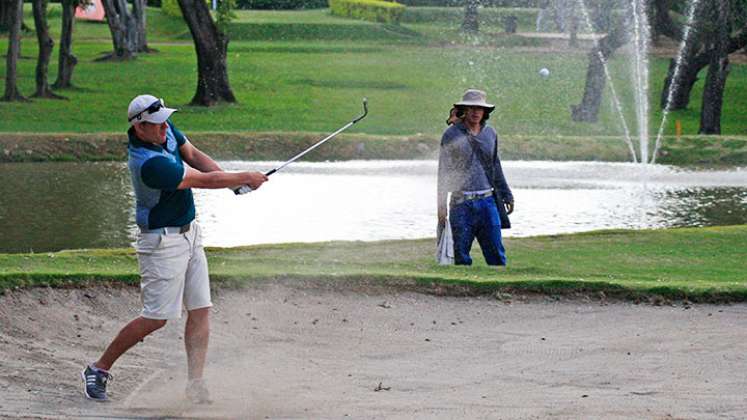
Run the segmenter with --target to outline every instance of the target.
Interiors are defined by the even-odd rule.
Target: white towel
[[[437,247],[436,260],[441,265],[454,265],[454,253],[453,238],[450,223],[447,217],[447,219],[444,228],[440,236],[440,239]]]

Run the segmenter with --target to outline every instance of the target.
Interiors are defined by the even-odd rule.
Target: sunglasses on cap
[[[163,99],[158,99],[158,100],[149,105],[148,107],[137,113],[128,119],[128,123],[135,119],[141,120],[142,114],[147,112],[149,114],[153,114],[157,112],[161,109],[165,107]]]

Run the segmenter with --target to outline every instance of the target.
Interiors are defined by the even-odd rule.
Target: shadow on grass
[[[383,48],[375,47],[336,46],[296,46],[284,46],[280,45],[276,46],[262,46],[240,45],[230,47],[230,53],[274,53],[309,54],[341,54],[354,53],[358,54],[373,53],[379,53],[385,50]]]
[[[417,41],[422,38],[419,33],[400,26],[354,22],[354,23],[327,24],[323,23],[257,23],[239,22],[231,25],[228,30],[230,38],[235,41],[244,40],[256,41],[329,40],[372,41],[399,41],[408,42]]]
[[[300,79],[289,83],[289,84],[338,89],[360,89],[393,90],[404,90],[408,89],[408,86],[403,84],[383,81],[372,81],[350,80],[321,80]]]

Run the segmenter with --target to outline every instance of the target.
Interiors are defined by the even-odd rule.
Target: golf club
[[[366,117],[368,113],[367,104],[367,98],[363,98],[363,108],[364,112],[359,116],[331,134],[288,160],[281,165],[265,173],[266,176],[269,176],[280,170],[326,142]],[[234,189],[234,193],[238,195],[247,193],[252,191],[252,188],[247,185],[245,185]]]

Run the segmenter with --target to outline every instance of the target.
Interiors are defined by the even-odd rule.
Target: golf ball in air
[[[550,73],[549,69],[545,68],[541,68],[539,71],[539,75],[544,78],[545,78],[549,77]]]

